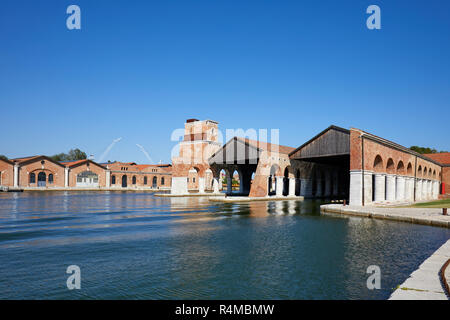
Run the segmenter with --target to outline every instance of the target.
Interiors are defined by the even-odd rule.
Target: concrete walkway
[[[450,259],[450,240],[448,240],[430,257],[421,264],[418,270],[414,271],[406,281],[400,285],[398,289],[396,289],[390,297],[389,300],[448,300],[448,296],[446,295],[444,285],[440,276],[441,267]],[[445,274],[449,273],[448,266]]]
[[[386,207],[364,206],[344,206],[341,204],[327,204],[320,207],[322,213],[333,213],[381,219],[399,221],[420,224],[436,226],[450,228],[450,215],[446,216],[442,215],[442,209],[438,208],[398,208]]]
[[[279,201],[294,200],[303,201],[305,197],[301,196],[273,196],[259,197],[237,196],[228,196],[226,197],[220,197],[214,198],[216,197],[209,198],[210,201],[221,202],[244,202],[263,201]]]

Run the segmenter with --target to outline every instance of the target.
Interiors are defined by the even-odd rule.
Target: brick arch
[[[411,176],[413,174],[412,165],[410,161],[407,166],[406,173]]]
[[[423,177],[426,178],[428,173],[427,167],[424,167],[423,173]]]
[[[281,170],[278,164],[273,164],[272,166],[271,164],[270,171],[270,175],[281,176]]]
[[[433,178],[436,179],[436,170],[434,170],[433,173]]]
[[[389,158],[387,162],[386,168],[386,172],[389,173],[395,173],[395,164],[392,158]]]
[[[382,157],[379,155],[377,155],[374,160],[373,167],[373,171],[378,172],[384,172],[384,166]]]
[[[404,175],[406,171],[405,168],[404,164],[402,160],[400,160],[397,165],[397,171],[396,169],[397,174],[399,174]]]
[[[417,172],[417,176],[420,177],[422,177],[423,170],[421,165],[419,165]]]

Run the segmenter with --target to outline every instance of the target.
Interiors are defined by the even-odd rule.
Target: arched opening
[[[46,174],[43,172],[39,172],[38,177],[38,187],[45,187],[46,185]]]
[[[132,179],[132,184],[135,185],[136,185],[136,176],[133,176]]]
[[[147,176],[144,176],[143,180],[143,184],[146,185],[147,185],[148,181],[148,180]]]
[[[127,187],[127,177],[128,176],[124,175],[122,177],[122,187],[125,188]]]
[[[116,176],[114,175],[112,175],[111,182],[111,184],[115,185],[116,183]]]
[[[428,173],[427,169],[425,166],[423,173],[423,178],[426,178]]]
[[[241,175],[239,171],[238,170],[234,170],[233,172],[232,179],[232,191],[240,193],[242,192],[241,186],[242,188],[241,179]]]
[[[422,167],[423,166],[419,165],[417,173],[417,176],[420,177],[422,176]]]
[[[188,172],[188,190],[198,190],[198,175],[199,169],[195,167],[192,167]]]
[[[30,173],[29,178],[29,183],[32,184],[36,183],[36,178],[35,173]]]
[[[405,169],[403,161],[400,160],[397,166],[397,174],[402,175],[406,174],[405,173]]]
[[[300,196],[301,188],[301,181],[300,174],[301,174],[299,169],[296,170],[295,179],[295,194],[296,196]]]
[[[219,173],[219,189],[220,191],[225,190],[227,190],[227,174],[226,170],[222,169],[221,169]]]
[[[152,182],[152,186],[153,188],[157,188],[157,178],[158,177],[154,176]]]
[[[436,170],[434,170],[433,173],[433,178],[436,179]]]
[[[49,184],[53,184],[54,180],[54,178],[53,174],[49,174],[48,177],[48,182]]]
[[[389,158],[387,162],[386,171],[387,173],[394,174],[395,172],[395,166],[394,162],[392,158]]]
[[[383,162],[381,156],[379,155],[378,154],[375,158],[373,166],[373,170],[376,172],[383,172],[384,170]]]
[[[163,177],[161,177],[161,185],[164,185],[165,183],[165,178]]]
[[[98,187],[98,175],[91,171],[83,171],[77,175],[77,179],[76,186],[79,187]]]
[[[280,171],[280,167],[276,164],[273,164],[271,167],[268,182],[268,195],[275,195],[276,193],[277,181],[276,177],[281,175]]]
[[[407,168],[407,174],[411,176],[413,173],[412,168],[412,164],[410,163],[408,163]]]

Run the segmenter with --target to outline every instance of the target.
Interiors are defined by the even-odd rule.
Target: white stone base
[[[185,177],[173,177],[172,180],[171,194],[186,194],[188,193],[188,189],[187,178]]]

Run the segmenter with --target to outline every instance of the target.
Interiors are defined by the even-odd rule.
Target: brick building
[[[117,162],[104,164],[99,164],[91,160],[87,159],[75,161],[57,162],[46,156],[41,155],[7,160],[0,160],[0,185],[13,188],[28,189],[119,189],[170,189],[171,183],[171,174],[172,168],[170,164],[163,164],[155,165]]]
[[[434,154],[425,154],[425,156],[436,161],[440,163],[442,167],[442,180],[441,178],[442,184],[441,193],[450,195],[450,153],[438,153]]]
[[[252,197],[283,196],[302,196],[306,197],[348,199],[351,205],[365,205],[375,203],[386,203],[424,201],[439,198],[441,182],[448,183],[450,163],[447,155],[440,155],[446,159],[436,160],[432,156],[419,154],[396,143],[355,128],[347,129],[331,126],[297,148],[235,137],[222,146],[218,146],[215,139],[208,138],[208,132],[212,127],[217,131],[217,121],[187,120],[185,128],[186,136],[180,147],[180,156],[173,159],[174,169],[174,177],[177,181],[176,187],[171,189],[173,194],[182,194],[194,191],[204,193],[208,191],[219,192],[220,178],[224,171],[228,181],[227,192],[231,194],[231,177],[234,172],[238,172],[240,183],[239,194]],[[187,134],[194,124],[197,130],[194,136]]]

